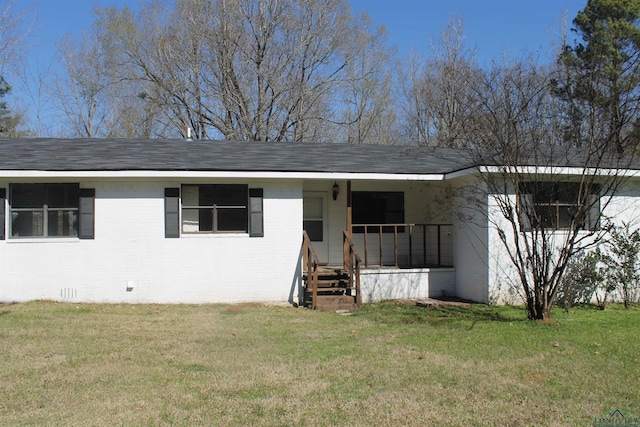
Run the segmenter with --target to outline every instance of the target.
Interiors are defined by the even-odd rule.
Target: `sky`
[[[477,57],[481,64],[488,64],[493,60],[500,61],[503,56],[520,56],[525,50],[546,55],[565,16],[569,25],[578,12],[586,5],[587,0],[539,0],[533,1],[511,0],[350,0],[353,12],[366,11],[377,24],[384,25],[387,29],[390,42],[396,45],[401,53],[407,53],[413,50],[427,54],[432,40],[436,39],[449,20],[455,16],[462,16],[468,47],[477,49]]]
[[[431,40],[435,39],[451,17],[460,15],[464,21],[468,47],[477,49],[478,60],[484,65],[494,59],[499,61],[504,55],[517,56],[525,50],[546,53],[565,15],[569,23],[585,5],[587,0],[539,0],[533,1],[512,0],[350,0],[352,11],[356,13],[367,12],[376,25],[384,25],[388,31],[389,43],[396,45],[401,54],[407,54],[412,50],[427,53]],[[76,34],[90,28],[93,18],[93,7],[122,6],[127,5],[135,9],[141,4],[139,0],[42,0],[36,0],[34,4],[38,16],[30,38],[30,56],[45,62],[50,59],[54,51],[55,41],[67,33]],[[16,0],[20,3],[30,0]]]
[[[481,66],[489,66],[492,60],[499,62],[504,58],[519,57],[526,51],[539,53],[543,63],[553,58],[550,47],[557,34],[563,20],[571,27],[571,21],[586,4],[586,0],[538,0],[534,1],[514,0],[349,0],[353,13],[366,12],[372,19],[373,24],[386,26],[389,44],[396,46],[401,57],[406,58],[413,51],[428,57],[431,42],[436,39],[452,17],[459,16],[463,18],[467,47],[476,51],[476,58]],[[78,35],[89,30],[94,19],[93,7],[128,6],[135,10],[142,2],[137,0],[14,0],[18,7],[31,5],[37,14],[27,40],[26,57],[33,76],[40,70],[45,70],[54,65],[55,43],[67,34]],[[31,102],[23,87],[10,81],[14,88],[12,96],[23,102]]]

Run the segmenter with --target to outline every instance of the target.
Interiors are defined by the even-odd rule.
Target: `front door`
[[[327,193],[321,192],[304,192],[303,199],[303,227],[309,236],[313,246],[321,263],[327,263],[329,256],[328,248],[327,217]]]

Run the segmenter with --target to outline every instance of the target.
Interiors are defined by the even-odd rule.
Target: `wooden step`
[[[350,310],[358,309],[354,296],[344,295],[331,296],[325,295],[318,295],[317,303],[316,306],[317,310],[322,311]]]
[[[324,279],[324,278],[318,280],[318,288],[344,287],[348,287],[348,281],[337,279]]]
[[[354,289],[347,286],[336,286],[334,287],[319,287],[317,290],[317,295],[348,295]],[[305,291],[310,297],[312,293],[311,288]]]
[[[335,277],[331,276],[318,276],[318,279],[319,283],[333,283],[331,282],[340,283],[348,283],[348,278]],[[305,283],[309,282],[309,281],[306,277],[302,277]]]
[[[349,275],[347,271],[343,269],[334,267],[334,268],[322,266],[318,270],[318,280],[316,308],[322,311],[351,310],[357,308],[356,299],[353,294],[355,290],[349,283]],[[305,306],[312,306],[312,291],[309,282],[307,272],[303,272],[303,277],[305,288],[305,297],[304,295]]]
[[[347,271],[343,269],[331,268],[319,268],[318,271],[318,275],[321,276],[333,276],[348,277],[348,273]],[[307,270],[303,271],[303,276],[307,276]]]

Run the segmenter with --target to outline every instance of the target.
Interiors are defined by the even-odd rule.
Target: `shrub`
[[[561,305],[568,311],[572,305],[591,302],[596,292],[602,284],[604,279],[602,268],[599,264],[602,256],[599,250],[589,252],[578,255],[575,259],[570,262],[557,294],[557,301]]]

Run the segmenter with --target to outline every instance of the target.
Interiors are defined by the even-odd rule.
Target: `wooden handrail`
[[[347,272],[349,277],[349,288],[355,290],[356,303],[359,307],[362,303],[360,284],[360,268],[362,260],[358,253],[354,243],[349,234],[348,231],[343,231],[343,256],[344,268]]]
[[[319,274],[319,268],[320,262],[309,237],[306,231],[303,229],[302,256],[303,254],[303,265],[305,269],[307,277],[307,289],[311,286],[312,302],[312,308],[317,309],[317,298]]]

